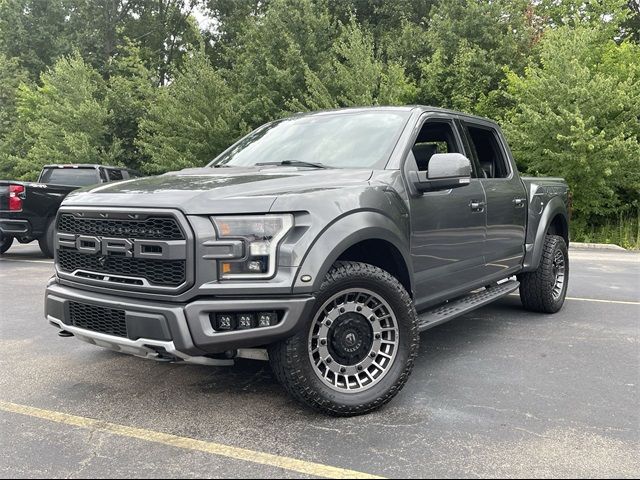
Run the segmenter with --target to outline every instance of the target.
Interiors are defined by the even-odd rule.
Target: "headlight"
[[[224,279],[243,278],[269,278],[274,275],[276,268],[276,260],[278,245],[293,225],[293,216],[289,214],[284,215],[226,216],[211,217],[214,222],[219,238],[226,238],[243,239],[245,246],[245,255],[241,260],[221,261],[220,266],[220,277]]]

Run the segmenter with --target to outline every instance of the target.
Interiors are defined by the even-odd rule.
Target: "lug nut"
[[[363,369],[362,365],[358,365],[357,368],[358,371],[362,371]]]
[[[331,358],[327,358],[326,361],[327,365],[332,363],[332,359]]]
[[[341,307],[340,310],[341,313],[344,313],[345,312],[345,308],[343,307]]]
[[[345,367],[341,367],[340,370],[341,373],[345,373],[346,372],[346,368]]]
[[[372,316],[369,318],[371,322],[375,322],[375,318],[376,317]]]
[[[381,334],[380,333],[376,333],[375,336],[376,339],[380,339],[381,338]]]
[[[321,345],[324,346],[328,343],[327,342],[326,339],[321,339],[320,342]]]
[[[357,306],[356,309],[358,312],[362,311],[362,307],[361,306]]]
[[[371,358],[375,358],[376,357],[376,353],[375,352],[371,352],[370,355]]]
[[[328,319],[325,323],[326,326],[329,327],[331,326],[332,322],[329,320]]]

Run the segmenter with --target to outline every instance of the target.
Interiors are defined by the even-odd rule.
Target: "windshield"
[[[301,166],[300,162],[309,162],[332,168],[373,168],[385,165],[410,114],[408,111],[372,111],[364,113],[360,112],[312,115],[276,121],[259,128],[240,140],[215,159],[209,166],[253,166],[257,164],[285,164]]]
[[[75,186],[87,186],[99,183],[98,174],[95,168],[51,168],[44,171],[40,179],[41,184],[42,183]]]

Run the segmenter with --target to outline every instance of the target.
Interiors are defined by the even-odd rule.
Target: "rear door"
[[[474,160],[481,170],[479,181],[483,187],[486,195],[486,211],[487,233],[484,254],[487,263],[486,274],[492,276],[502,273],[507,274],[516,270],[521,266],[525,251],[527,199],[524,186],[513,166],[508,148],[501,134],[493,123],[464,119],[461,123],[467,142],[468,156]]]
[[[418,309],[451,296],[474,285],[483,277],[485,260],[483,255],[486,226],[484,203],[485,195],[475,170],[470,185],[448,190],[412,194],[410,198],[411,233],[411,253],[415,279],[416,305]],[[405,162],[405,175],[412,170],[427,171],[430,157],[436,153],[463,153],[460,134],[451,117],[430,114],[423,123]]]

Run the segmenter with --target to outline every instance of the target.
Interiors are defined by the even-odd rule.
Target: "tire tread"
[[[565,241],[561,236],[555,235],[546,235],[541,259],[537,270],[521,274],[518,278],[520,282],[520,286],[519,290],[522,303],[525,309],[536,312],[545,313],[556,313],[561,307],[564,300],[564,295],[558,302],[553,299],[552,292],[555,279],[553,272],[553,264],[555,252],[559,248],[564,250],[565,256],[566,273],[565,282],[568,282],[568,260],[567,249]]]

